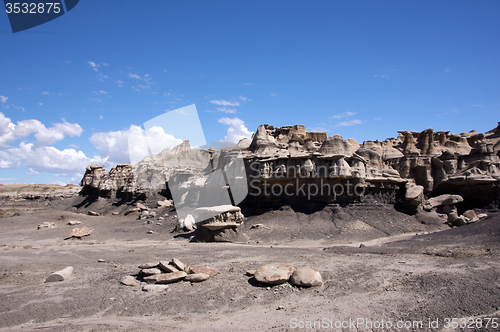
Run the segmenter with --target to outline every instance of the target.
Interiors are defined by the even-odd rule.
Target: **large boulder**
[[[255,271],[254,278],[259,282],[265,284],[276,285],[284,283],[288,281],[294,271],[294,266],[290,264],[268,264],[260,267]]]
[[[453,205],[457,203],[463,202],[463,198],[459,195],[455,195],[445,194],[435,197],[431,198],[425,202],[424,207],[426,210],[430,210],[435,207],[445,205]]]
[[[322,278],[318,270],[309,267],[300,269],[294,271],[291,277],[290,281],[293,285],[297,286],[306,287],[310,287],[321,286],[323,282]]]

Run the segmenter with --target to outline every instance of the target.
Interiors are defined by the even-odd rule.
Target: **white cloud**
[[[1,103],[5,103],[9,98],[2,95],[0,95],[0,101]]]
[[[104,66],[109,66],[109,64],[105,63],[101,64]]]
[[[142,79],[142,77],[136,74],[133,74],[129,73],[129,77],[137,79]]]
[[[220,108],[217,108],[218,111],[221,112],[228,114],[233,114],[237,113],[237,110],[233,108],[229,108],[224,107]]]
[[[103,159],[98,157],[90,158],[86,157],[82,151],[77,151],[74,149],[68,149],[60,150],[51,146],[43,146],[37,147],[32,143],[21,142],[18,148],[11,148],[0,151],[0,168],[13,168],[28,167],[32,173],[37,172],[44,172],[60,174],[74,173],[79,172],[91,163],[100,163],[104,161]]]
[[[251,86],[255,85],[254,84],[250,82],[245,82],[247,83],[243,83],[243,85]]]
[[[226,142],[238,143],[241,139],[246,138],[251,138],[253,133],[248,130],[244,123],[244,121],[238,118],[229,118],[225,117],[225,118],[218,119],[218,122],[228,126],[227,134],[224,139],[225,143]]]
[[[278,95],[278,93],[273,93],[269,95],[272,97],[274,97]]]
[[[338,119],[347,118],[357,114],[358,113],[352,112],[351,112],[347,111],[349,112],[345,112],[335,115],[331,116],[331,118],[336,119]]]
[[[120,131],[106,132],[96,133],[91,136],[90,141],[100,152],[100,156],[110,164],[125,163],[130,162],[130,156],[134,156],[134,161],[138,161],[148,155],[148,151],[142,140],[145,134],[147,136],[152,153],[156,154],[167,148],[171,148],[183,142],[182,141],[167,133],[160,127],[154,126],[146,131],[136,125],[131,125],[130,128]],[[137,140],[130,140],[135,142],[129,147],[129,136],[140,138]]]
[[[251,101],[249,99],[245,97],[240,95],[238,98],[243,101],[246,102],[247,101]]]
[[[72,136],[80,136],[83,130],[77,123],[69,123],[62,119],[63,123],[56,123],[52,128],[47,128],[39,121],[34,119],[18,121],[17,124],[12,123],[11,119],[6,117],[3,113],[0,112],[0,148],[6,148],[10,142],[26,137],[34,133],[37,140],[37,146],[42,145],[50,144],[63,139],[65,135]]]
[[[238,106],[240,105],[239,102],[232,102],[224,100],[211,100],[210,103],[222,106]]]
[[[40,106],[42,106],[44,104],[41,102],[37,104]]]
[[[25,174],[30,175],[38,175],[41,174],[37,171],[31,168],[29,168],[29,171]]]
[[[339,127],[345,126],[349,126],[360,125],[364,123],[362,120],[355,119],[355,120],[346,121],[338,123],[337,126],[341,126]]]
[[[100,91],[96,91],[92,92],[95,94],[102,95],[109,95],[109,92],[103,91],[105,90],[101,90]]]
[[[98,71],[98,69],[96,68],[100,67],[100,65],[95,63],[96,62],[88,61],[89,67],[93,69],[94,71]]]
[[[51,94],[47,91],[44,91],[43,90],[42,95],[48,95]]]

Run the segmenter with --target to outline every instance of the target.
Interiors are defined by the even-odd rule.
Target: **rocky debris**
[[[205,274],[210,276],[208,277],[213,277],[218,274],[218,270],[215,268],[210,267],[206,266],[202,266],[200,267],[190,267],[189,273],[194,274]]]
[[[321,286],[323,282],[322,278],[318,270],[313,268],[305,267],[307,268],[302,268],[294,271],[290,279],[291,284],[296,286],[305,287],[312,287]]]
[[[136,206],[140,211],[145,211],[149,210],[148,207],[141,203],[137,203]]]
[[[244,242],[248,240],[248,237],[242,233],[239,229],[244,220],[244,216],[241,212],[241,208],[237,206],[227,205],[220,205],[222,206],[204,207],[195,209],[193,213],[195,220],[198,220],[198,225],[195,239],[207,242],[233,242],[237,241]]]
[[[464,216],[460,216],[456,218],[453,223],[453,226],[457,226],[458,227],[466,225],[468,223],[466,218]]]
[[[253,225],[249,228],[252,229],[267,228],[264,224],[260,223],[258,223]]]
[[[132,276],[126,276],[121,279],[121,284],[125,285],[126,286],[136,286],[137,284],[137,280]]]
[[[79,221],[75,221],[71,220],[69,221],[68,221],[67,225],[73,225],[71,226],[78,225],[82,224],[83,223]]]
[[[142,264],[137,267],[140,269],[149,269],[158,267],[159,263],[160,262],[147,262],[149,263]]]
[[[429,211],[435,207],[445,205],[453,205],[457,203],[463,202],[463,198],[459,195],[455,195],[445,194],[435,197],[431,198],[424,203],[424,208]]]
[[[88,215],[91,216],[100,216],[101,214],[94,211],[88,211]]]
[[[207,274],[201,273],[198,273],[194,274],[190,274],[185,277],[184,280],[190,282],[201,282],[209,279],[210,276]]]
[[[218,274],[218,270],[214,268],[206,266],[192,268],[188,265],[176,258],[172,258],[171,262],[166,261],[154,262],[150,262],[139,265],[140,271],[138,275],[139,280],[149,284],[167,284],[177,282],[183,280],[190,282],[202,282]]]
[[[154,231],[152,230],[150,230],[146,233],[149,234],[154,234]]]
[[[160,208],[168,208],[173,207],[173,200],[164,199],[166,200],[162,201],[158,201],[157,203],[157,207]]]
[[[140,208],[136,208],[138,207],[134,208],[128,210],[124,212],[125,217],[126,216],[132,213],[139,212],[141,211]]]
[[[180,221],[180,226],[183,230],[188,231],[192,231],[196,229],[196,223],[194,217],[190,214],[188,214],[185,218]]]
[[[478,214],[477,216],[479,219],[483,219],[488,217],[489,216],[485,213],[480,213],[482,214]]]
[[[169,289],[169,285],[161,284],[147,284],[149,285],[144,285],[142,289],[144,291],[151,292],[164,291]]]
[[[187,275],[188,274],[183,271],[179,271],[170,273],[162,274],[161,274],[157,276],[156,281],[157,283],[162,284],[173,283],[184,279]]]
[[[50,228],[55,228],[55,223],[46,222],[42,222],[44,223],[38,225],[37,227],[38,231],[39,229]]]
[[[470,223],[475,222],[479,220],[479,218],[476,214],[474,210],[467,210],[467,211],[463,213],[463,216],[468,219],[469,224]]]
[[[294,266],[290,264],[268,264],[260,267],[255,271],[254,278],[259,282],[265,284],[276,285],[284,283],[288,281],[294,271]]]
[[[68,233],[69,237],[74,237],[79,238],[90,235],[92,233],[93,229],[94,228],[89,228],[85,226],[81,227],[80,227],[72,229],[73,230]]]
[[[46,282],[55,282],[67,280],[71,278],[73,273],[73,267],[69,266],[64,269],[53,273],[48,277],[46,278]]]
[[[113,210],[112,215],[119,215],[119,212],[118,211],[114,211]]]
[[[107,261],[103,259],[98,259],[98,263],[103,263]]]

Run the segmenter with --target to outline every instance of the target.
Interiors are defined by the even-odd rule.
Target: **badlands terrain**
[[[498,127],[487,133],[401,132],[397,138],[360,144],[337,136],[307,132],[300,126],[276,128],[263,124],[251,140],[242,141],[237,147],[208,152],[190,150],[187,143],[135,164],[119,164],[108,172],[98,165],[89,165],[80,186],[7,185],[0,188],[0,331],[200,331],[282,331],[311,330],[352,331],[498,331],[500,316],[500,216],[498,212]],[[260,180],[237,204],[237,210],[201,218],[208,205],[200,205],[200,178],[208,185],[219,170],[227,171],[227,159],[237,155],[243,158],[247,178]],[[180,281],[155,287],[144,279],[139,266],[151,262],[170,261],[174,258],[192,267],[210,266],[219,272],[201,283]],[[323,179],[333,186],[351,181],[364,188],[363,195],[315,195],[311,197],[262,194],[263,183],[286,185],[295,182],[297,176],[291,174],[291,166],[299,165],[300,183],[313,184]],[[296,269],[311,267],[319,271],[323,283],[314,287],[300,287],[289,282],[273,285],[257,281],[250,271],[269,263],[291,264]],[[73,273],[63,281],[46,282],[51,273],[73,266]],[[90,236],[69,236],[72,229],[84,226],[92,229]],[[229,192],[234,202],[238,198],[230,183],[217,194]],[[171,200],[182,186],[183,201]],[[171,160],[174,155],[175,163],[157,163],[155,157]],[[134,280],[131,286],[121,282],[128,275]],[[146,187],[141,175],[151,181]],[[184,165],[181,171],[175,168],[176,163]],[[176,188],[181,174],[184,183]],[[189,216],[178,211],[193,211]]]

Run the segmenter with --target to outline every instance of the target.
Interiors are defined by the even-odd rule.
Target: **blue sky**
[[[475,129],[481,132],[494,128],[500,119],[500,1],[245,1],[83,0],[66,15],[38,27],[13,35],[6,14],[0,14],[0,183],[78,183],[88,162],[97,162],[109,167],[118,162],[127,162],[126,143],[131,133],[139,133],[143,123],[166,112],[195,104],[207,142],[238,139],[255,131],[258,125],[265,123],[277,126],[303,124],[309,130],[325,130],[329,135],[340,134],[345,138],[355,138],[358,142],[395,137],[398,130],[449,130],[457,133]],[[156,131],[152,132],[157,148],[176,144],[182,137]]]

